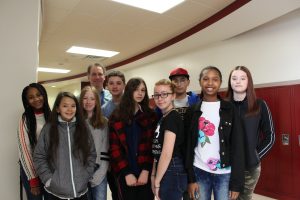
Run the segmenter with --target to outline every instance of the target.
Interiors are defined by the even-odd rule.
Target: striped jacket
[[[28,130],[25,123],[25,119],[23,118],[22,117],[19,121],[17,133],[17,140],[19,156],[20,163],[25,172],[28,179],[31,187],[34,187],[39,185],[39,180],[38,176],[34,167],[32,155],[33,155],[33,150],[31,147],[28,135]],[[43,113],[39,114],[35,114],[36,120],[36,127],[37,125],[36,136],[38,140],[38,138],[41,130],[45,123],[45,119]]]
[[[249,170],[254,169],[252,168],[257,167],[261,160],[271,149],[274,144],[275,140],[275,134],[273,122],[271,113],[265,101],[261,99],[256,99],[260,109],[259,115],[250,116],[246,116],[248,109],[248,102],[246,97],[243,101],[236,101],[232,100],[240,115],[245,134],[245,151],[246,157],[245,161],[246,169]]]
[[[109,126],[110,132],[109,136],[110,144],[110,159],[111,165],[113,172],[118,174],[122,173],[125,176],[132,173],[129,165],[128,154],[128,148],[126,140],[126,125],[122,120],[110,118]],[[152,167],[153,162],[152,149],[152,140],[156,125],[157,121],[156,115],[154,112],[150,113],[139,112],[136,117],[136,121],[140,126],[142,130],[141,137],[138,145],[137,162],[141,170],[145,170],[150,171]]]

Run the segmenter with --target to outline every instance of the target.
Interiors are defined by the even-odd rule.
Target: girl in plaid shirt
[[[151,150],[154,131],[157,122],[157,118],[154,112],[149,107],[149,99],[146,85],[143,79],[139,78],[131,78],[128,82],[125,88],[124,94],[119,105],[112,114],[109,121],[109,126],[110,132],[109,136],[110,140],[110,146],[111,166],[114,173],[116,174],[119,191],[119,198],[125,200],[153,200],[154,198],[151,188],[150,176],[153,160]]]

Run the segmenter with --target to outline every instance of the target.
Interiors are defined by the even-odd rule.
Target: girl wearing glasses
[[[149,107],[149,99],[146,85],[143,79],[139,78],[131,78],[126,85],[125,90],[119,105],[112,114],[109,121],[109,125],[110,135],[109,133],[111,163],[112,171],[116,174],[120,199],[127,200],[153,200],[154,197],[151,188],[150,176],[153,160],[151,149],[153,135],[157,120],[155,113]]]
[[[158,124],[153,140],[152,148],[152,152],[154,156],[154,160],[151,177],[152,188],[153,192],[158,200],[168,200],[166,199],[178,200],[182,199],[183,193],[186,189],[187,185],[187,175],[183,163],[183,159],[184,127],[182,119],[179,113],[174,110],[173,102],[175,98],[175,85],[166,79],[162,79],[155,84],[153,97],[156,105],[162,112],[163,116]]]

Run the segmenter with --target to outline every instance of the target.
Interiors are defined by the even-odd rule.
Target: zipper
[[[72,154],[71,156],[72,152],[71,144],[70,133],[69,128],[69,124],[67,121],[67,126],[68,138],[69,154],[70,168],[71,178],[72,186],[75,199],[77,197],[76,194],[75,186],[74,182],[73,171]]]

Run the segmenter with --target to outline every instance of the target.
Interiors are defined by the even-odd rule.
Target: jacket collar
[[[58,122],[63,123],[67,123],[76,122],[76,117],[74,116],[72,120],[69,122],[63,120],[59,114],[58,117]]]
[[[223,110],[230,109],[231,107],[230,105],[231,103],[227,101],[224,101],[218,94],[218,98],[220,101],[220,109]],[[201,106],[203,101],[202,97],[199,102],[195,105],[195,111],[197,112],[201,112]]]

